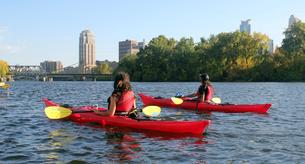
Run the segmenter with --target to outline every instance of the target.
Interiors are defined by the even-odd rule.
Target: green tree
[[[277,49],[273,55],[268,54],[268,48],[270,39],[266,35],[259,33],[250,34],[236,31],[237,32],[222,33],[215,35],[211,35],[208,39],[202,38],[199,43],[195,44],[192,38],[186,38],[184,37],[177,41],[172,38],[167,38],[162,35],[152,39],[147,46],[135,55],[129,55],[120,62],[116,71],[123,70],[129,73],[134,80],[141,81],[198,81],[198,73],[205,72],[209,73],[213,81],[300,81],[305,79],[304,28],[304,24],[299,23],[289,29],[285,33],[287,37],[283,41],[283,47]]]
[[[305,23],[304,23],[300,21],[294,24],[284,32],[285,36],[285,37],[282,42],[282,50],[283,50],[285,54],[294,55],[304,55],[305,53]]]
[[[103,63],[95,67],[93,71],[95,72],[93,73],[102,74],[111,74],[112,72],[112,70],[108,63]]]
[[[130,75],[132,79],[134,79],[133,77],[135,72],[137,69],[136,70],[136,65],[137,55],[132,54],[128,54],[122,59],[121,59],[116,70],[112,73],[115,74],[120,71],[122,71],[126,72]]]
[[[171,81],[187,81],[194,80],[194,74],[197,78],[196,74],[197,70],[197,63],[195,51],[195,45],[193,39],[194,38],[184,38],[184,37],[180,39],[180,40],[176,45],[174,49],[174,53],[170,56],[168,64],[169,64],[168,76]]]
[[[9,72],[9,68],[8,63],[2,60],[0,60],[0,77],[6,77],[6,76]]]
[[[268,45],[269,38],[266,36],[258,33],[254,33],[253,35],[241,32],[232,32],[230,33],[221,33],[215,36],[213,34],[207,41],[203,39],[203,42],[199,44],[197,50],[200,50],[199,54],[202,58],[200,61],[201,71],[208,72],[213,75],[216,80],[220,80],[233,81],[238,80],[247,81],[252,79],[248,77],[249,72],[255,65],[259,64],[260,60],[258,60],[259,56],[266,54]]]
[[[152,39],[146,47],[146,48],[142,50],[137,54],[138,58],[137,63],[136,61],[137,71],[136,76],[138,81],[168,81],[169,77],[168,73],[171,68],[169,66],[169,61],[174,52],[175,44],[176,46],[176,42],[173,38],[169,39],[162,35]]]
[[[284,40],[283,38],[282,46],[280,50],[284,55],[285,56],[282,64],[281,67],[283,67],[282,72],[286,74],[284,81],[304,81],[305,79],[305,70],[304,66],[305,60],[305,23],[304,23],[300,21],[294,24],[284,32],[285,36]]]

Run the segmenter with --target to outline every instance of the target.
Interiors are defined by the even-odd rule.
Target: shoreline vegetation
[[[132,81],[139,82],[197,82],[199,73],[205,72],[209,74],[213,82],[305,82],[305,23],[299,21],[284,31],[285,38],[282,41],[281,47],[276,47],[274,52],[270,54],[269,47],[270,38],[266,35],[259,33],[247,34],[249,33],[239,31],[222,33],[215,35],[211,35],[208,39],[202,38],[199,43],[195,43],[192,37],[188,38],[184,37],[179,40],[172,38],[168,38],[163,35],[153,38],[145,48],[140,50],[137,54],[127,55],[119,62],[117,68],[112,71],[113,68],[107,63],[102,63],[94,69],[94,73],[98,73],[115,74],[119,71],[126,71],[130,76]],[[7,62],[0,60],[0,81],[8,81],[10,74]]]
[[[259,33],[250,34],[243,32],[237,32],[221,33],[217,35],[211,35],[208,39],[202,38],[199,43],[194,43],[193,39],[183,37],[178,41],[172,38],[167,38],[162,35],[152,39],[147,46],[135,55],[128,55],[120,61],[118,67],[113,73],[114,74],[119,71],[127,71],[133,81],[152,82],[181,82],[198,81],[198,74],[202,72],[206,72],[211,76],[211,80],[217,82],[305,82],[305,24],[302,22],[297,22],[284,32],[285,38],[283,39],[281,47],[277,47],[273,53],[268,52],[269,44],[270,39],[266,35]]]

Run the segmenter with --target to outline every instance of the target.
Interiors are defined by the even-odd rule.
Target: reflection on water
[[[74,142],[74,140],[78,137],[73,136],[73,135],[68,133],[65,129],[57,129],[59,130],[54,130],[49,132],[48,138],[45,139],[46,143],[42,143],[38,148],[39,151],[42,152],[46,152],[46,155],[45,153],[44,158],[46,158],[46,161],[52,162],[61,161],[61,157],[65,156],[64,155],[63,153],[67,150],[64,148],[70,146],[68,145]]]
[[[141,151],[141,149],[140,145],[135,138],[134,138],[130,135],[119,132],[114,132],[116,131],[110,132],[112,131],[108,131],[105,133],[107,142],[106,140],[107,145],[111,146],[112,148],[110,151],[109,149],[105,156],[107,157],[109,161],[130,161],[135,158],[137,158],[137,153]]]
[[[269,102],[273,104],[268,115],[264,115],[249,113],[202,113],[198,114],[194,111],[163,108],[159,119],[182,120],[198,120],[207,119],[212,120],[212,124],[208,127],[206,134],[197,136],[168,134],[154,132],[134,130],[124,128],[102,127],[98,125],[91,126],[64,121],[53,121],[46,118],[43,111],[44,107],[41,98],[49,98],[59,103],[78,105],[99,104],[99,106],[107,106],[106,99],[111,93],[113,82],[14,82],[10,90],[9,97],[0,89],[0,163],[65,163],[179,163],[303,163],[305,159],[305,137],[304,114],[305,101],[299,101],[305,99],[305,83],[213,83],[219,97],[225,102],[236,103],[264,103]],[[179,91],[186,94],[193,92],[198,87],[198,83],[133,83],[133,87],[136,93],[142,93],[154,96],[171,97]],[[138,96],[138,106],[142,105]]]
[[[164,133],[152,131],[140,131],[134,132],[136,131],[132,129],[120,128],[117,127],[113,128],[107,128],[105,133],[106,139],[106,144],[113,149],[108,150],[105,156],[111,161],[115,162],[122,161],[131,161],[134,159],[139,158],[148,151],[146,148],[141,147],[140,143],[145,142],[149,139],[150,144],[161,142],[169,142],[167,143],[173,142],[177,144],[173,146],[178,149],[182,149],[191,145],[196,146],[204,144],[208,144],[203,135],[177,134]],[[178,143],[177,141],[183,141]]]

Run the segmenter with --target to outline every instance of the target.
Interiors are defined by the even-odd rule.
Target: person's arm
[[[116,109],[116,101],[117,101],[116,97],[112,96],[110,98],[110,102],[109,109],[106,111],[93,110],[96,114],[104,116],[114,116]]]
[[[137,108],[136,103],[136,98],[134,101],[134,108]]]
[[[200,103],[201,102],[204,102],[205,98],[205,95],[203,94],[201,95],[200,95],[198,99]]]

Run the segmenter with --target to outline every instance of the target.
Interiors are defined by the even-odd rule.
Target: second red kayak
[[[81,113],[77,113],[77,111],[91,110],[97,107],[86,106],[81,107],[75,107],[70,109],[74,112],[64,120],[68,120],[81,123],[95,123],[99,124],[103,126],[110,126],[123,127],[142,130],[158,131],[159,132],[186,134],[203,134],[210,123],[210,120],[192,121],[174,121],[152,120],[138,120],[129,118],[125,116],[113,116],[111,117],[98,115],[92,112]],[[46,107],[51,106],[59,106],[58,104],[51,101],[47,99],[43,99]],[[99,108],[99,110],[106,110],[105,108]]]
[[[268,109],[270,108],[272,104],[213,104],[201,102],[200,103],[199,101],[197,110],[203,112],[216,112],[237,113],[243,113],[247,112],[260,113],[267,113]],[[152,96],[148,96],[143,94],[138,94],[141,98],[144,105],[155,105],[163,107],[179,108],[191,110],[196,110],[196,101],[187,101],[189,100],[184,101],[180,104],[179,105],[174,103],[170,98],[156,98]]]

